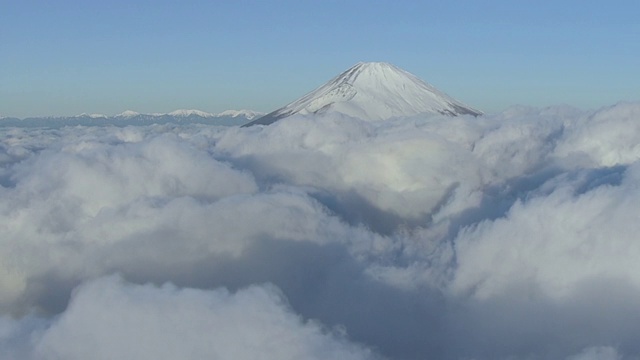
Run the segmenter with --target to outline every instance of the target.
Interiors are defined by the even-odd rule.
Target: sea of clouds
[[[593,112],[565,107],[538,109],[519,107],[483,117],[413,117],[373,123],[340,116],[290,117],[270,125],[247,128],[172,124],[120,127],[0,128],[0,358],[5,359],[460,359],[640,359],[640,103],[622,103]]]

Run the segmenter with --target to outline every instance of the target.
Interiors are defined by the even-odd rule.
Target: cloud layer
[[[622,103],[589,113],[565,107],[538,109],[516,107],[494,116],[406,118],[374,124],[347,117],[292,117],[266,127],[230,128],[200,125],[163,125],[123,127],[67,127],[55,129],[3,129],[0,138],[0,312],[0,351],[11,359],[130,358],[292,358],[489,359],[504,358],[629,359],[640,357],[640,282],[638,226],[640,175],[640,103]]]
[[[304,321],[290,312],[280,292],[271,285],[252,286],[232,294],[223,289],[208,291],[189,289],[178,289],[170,284],[161,287],[125,285],[115,277],[101,279],[81,286],[76,290],[67,310],[35,340],[34,353],[40,359],[174,359],[178,358],[199,359],[219,358],[226,359],[322,359],[333,358],[358,360],[372,357],[367,351],[344,341],[339,333],[329,332],[313,321]]]

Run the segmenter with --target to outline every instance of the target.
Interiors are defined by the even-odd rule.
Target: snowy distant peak
[[[359,62],[320,87],[299,99],[246,125],[269,124],[286,117],[296,114],[319,114],[336,112],[370,121],[379,121],[396,117],[411,116],[419,114],[440,114],[454,116],[467,114],[477,116],[483,113],[458,101],[437,89],[414,75],[391,64],[383,62]]]
[[[192,110],[194,109],[189,110],[185,109],[181,109],[170,112],[167,115],[179,117],[199,116],[200,117],[214,117],[215,115],[213,114],[198,110]]]
[[[232,110],[226,111],[220,114],[213,114],[198,110],[191,110],[181,109],[166,113],[141,113],[134,111],[128,110],[116,115],[108,116],[100,114],[83,113],[75,116],[61,116],[35,117],[23,119],[0,117],[0,127],[12,126],[25,127],[45,127],[56,128],[66,126],[144,126],[154,124],[200,124],[218,126],[238,126],[246,123],[263,114],[249,110]]]
[[[115,117],[124,117],[126,118],[131,117],[135,117],[141,115],[140,113],[134,111],[128,110],[125,111],[119,114],[115,115]]]
[[[168,116],[178,118],[196,117],[207,118],[219,117],[244,118],[250,120],[258,116],[265,115],[262,113],[250,110],[228,110],[218,114],[214,114],[194,109],[179,109],[168,113],[156,113],[144,114],[129,110],[123,112],[114,116],[120,118],[131,118],[140,116],[157,117],[161,117]],[[90,116],[92,115],[82,114],[81,116]]]
[[[250,110],[246,110],[242,109],[244,110],[227,110],[216,115],[219,117],[244,117],[250,120],[258,116],[261,116],[265,114],[263,113]]]
[[[103,114],[96,114],[82,113],[75,116],[73,116],[78,118],[83,117],[95,119],[102,118],[107,118],[107,116]]]

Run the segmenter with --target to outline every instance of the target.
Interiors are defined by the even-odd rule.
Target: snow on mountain
[[[140,113],[134,111],[128,110],[127,110],[123,112],[114,116],[115,117],[124,117],[128,118],[129,117],[133,117],[141,115]]]
[[[222,117],[226,117],[226,116],[235,118],[236,117],[244,117],[250,120],[256,117],[265,115],[265,113],[258,112],[250,110],[246,110],[245,109],[241,110],[227,110],[220,113],[215,116]]]
[[[82,113],[75,116],[73,116],[77,118],[82,117],[86,117],[94,119],[103,118],[107,118],[107,116],[103,114],[98,114],[94,113],[92,114],[86,113]]]
[[[423,113],[455,116],[467,114],[477,116],[483,112],[472,108],[447,95],[414,75],[391,64],[382,62],[360,62],[320,87],[297,100],[244,126],[260,124],[270,124],[280,119],[296,114],[318,114],[336,112],[370,121],[380,121],[395,117],[410,116]]]
[[[35,117],[22,119],[12,118],[4,118],[0,117],[0,127],[9,127],[13,126],[22,127],[44,127],[55,128],[67,126],[106,126],[110,125],[121,126],[130,126],[160,124],[200,124],[220,126],[240,126],[263,114],[261,113],[249,110],[228,110],[218,114],[213,114],[198,110],[179,109],[168,113],[141,113],[129,110],[123,112],[117,115],[109,116],[98,114],[83,113],[75,116],[43,117]]]
[[[212,117],[216,116],[216,115],[209,113],[203,111],[190,109],[191,110],[183,109],[179,109],[166,114],[167,115],[179,117],[197,116],[202,117]]]
[[[115,117],[124,117],[128,118],[132,117],[143,116],[160,117],[167,116],[180,118],[194,116],[205,118],[216,117],[233,117],[231,118],[243,117],[250,120],[258,116],[264,115],[264,113],[248,110],[227,110],[217,114],[208,113],[200,110],[190,109],[179,109],[168,113],[139,113],[134,111],[128,110],[114,116]],[[86,114],[82,114],[78,116],[90,116]]]

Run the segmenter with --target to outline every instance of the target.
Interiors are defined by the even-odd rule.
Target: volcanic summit
[[[466,105],[444,93],[414,75],[391,64],[382,62],[360,62],[313,91],[293,102],[243,126],[260,125],[267,125],[281,119],[297,114],[314,114],[339,113],[369,121],[381,121],[396,117],[411,116],[419,114],[440,114],[452,116],[465,115],[479,116],[483,113]]]

